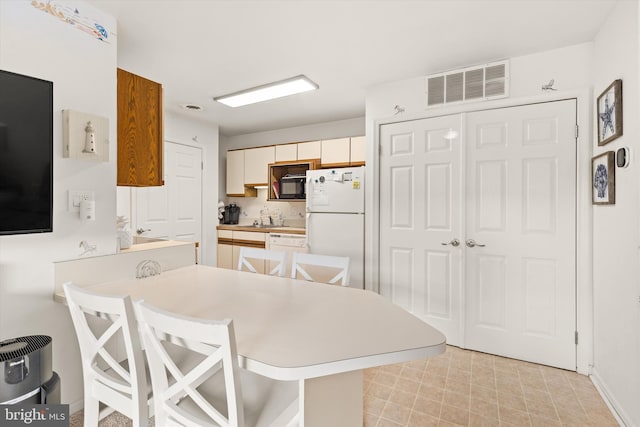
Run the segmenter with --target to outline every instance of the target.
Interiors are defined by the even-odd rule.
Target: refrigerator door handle
[[[306,217],[306,247],[308,248],[312,247],[310,245],[310,234],[309,232],[310,228],[310,224],[311,212],[307,212]]]
[[[306,209],[308,213],[312,208],[312,198],[311,198],[313,194],[313,179],[312,177],[308,177],[307,188],[305,189],[306,195]]]

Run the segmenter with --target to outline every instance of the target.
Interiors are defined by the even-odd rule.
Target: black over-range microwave
[[[306,199],[306,175],[286,175],[280,179],[280,199]]]

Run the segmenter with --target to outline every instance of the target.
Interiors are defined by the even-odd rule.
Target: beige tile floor
[[[573,372],[461,349],[449,346],[444,354],[429,359],[369,369],[364,372],[364,427],[392,427],[403,426],[418,427],[441,426],[549,426],[584,426],[603,427],[619,426],[588,377]],[[114,413],[100,422],[100,427],[131,426],[131,421],[120,414]],[[71,427],[81,426],[83,414],[81,410],[71,416]],[[151,418],[149,425],[154,426]]]
[[[513,426],[619,426],[588,377],[573,372],[461,349],[449,346],[443,355],[429,359],[365,370],[364,395],[365,427],[428,426]]]

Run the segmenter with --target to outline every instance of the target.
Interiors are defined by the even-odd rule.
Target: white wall
[[[53,336],[53,368],[62,378],[62,400],[66,403],[78,403],[82,395],[80,360],[75,337],[67,308],[53,301],[53,261],[75,258],[80,254],[79,241],[84,240],[96,245],[99,254],[114,253],[116,248],[115,226],[116,204],[116,95],[117,37],[111,33],[108,43],[102,42],[51,15],[34,8],[29,1],[0,1],[0,69],[54,81],[54,168],[53,233],[30,235],[0,236],[0,340],[26,335],[43,334]],[[110,146],[110,162],[101,163],[62,158],[62,109],[73,109],[109,118]],[[83,223],[75,214],[67,212],[67,191],[78,190],[94,190],[96,202],[96,221]],[[78,6],[82,13],[94,17],[109,30],[115,32],[116,24],[115,20],[81,2],[64,2]]]
[[[605,146],[598,147],[595,131],[592,139],[595,155],[629,145],[632,153],[632,162],[627,169],[616,169],[615,183],[616,205],[593,207],[593,215],[594,365],[593,372],[595,381],[607,395],[627,425],[640,425],[640,408],[638,404],[640,395],[640,289],[639,236],[640,212],[638,204],[639,187],[638,183],[640,162],[638,141],[640,136],[639,113],[639,56],[638,25],[639,17],[638,2],[619,2],[594,40],[593,82],[594,99],[616,79],[622,79],[623,105],[623,135]]]

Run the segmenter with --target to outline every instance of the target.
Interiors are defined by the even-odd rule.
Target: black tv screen
[[[53,82],[0,70],[0,235],[51,232],[52,228],[53,174]]]

